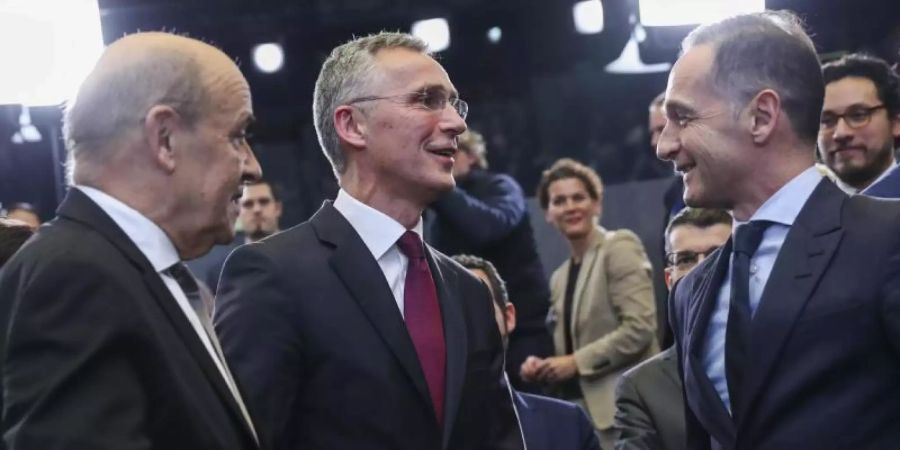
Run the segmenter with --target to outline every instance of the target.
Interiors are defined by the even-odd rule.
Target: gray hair
[[[729,99],[736,113],[763,89],[774,89],[779,95],[785,112],[796,135],[806,142],[815,142],[818,133],[820,116],[824,95],[824,85],[819,62],[813,43],[804,30],[802,22],[795,14],[788,11],[767,11],[758,13],[735,16],[715,23],[698,27],[687,36],[682,43],[682,53],[698,45],[712,45],[715,52],[712,74],[714,88]]]
[[[451,256],[451,258],[468,270],[480,270],[486,274],[490,282],[490,287],[493,303],[499,307],[501,311],[505,309],[506,305],[510,303],[509,295],[506,284],[499,274],[495,266],[489,261],[478,256],[463,254]]]
[[[465,151],[474,157],[476,166],[482,169],[487,169],[488,167],[487,154],[485,142],[483,135],[475,130],[468,129],[464,133],[458,136],[458,146],[460,150]]]
[[[134,58],[127,63],[101,69],[97,66],[80,87],[74,100],[65,106],[63,125],[64,140],[69,153],[67,159],[67,178],[72,185],[81,171],[76,164],[83,163],[88,166],[103,162],[116,147],[108,143],[120,137],[128,131],[140,126],[148,110],[157,105],[168,105],[177,111],[188,126],[194,126],[210,103],[209,91],[204,81],[202,64],[191,52],[168,49],[160,49],[148,53],[147,57]]]
[[[357,97],[370,94],[362,92],[368,85],[375,74],[375,55],[383,49],[402,48],[428,54],[427,44],[420,39],[406,33],[382,32],[350,41],[335,48],[324,62],[315,84],[313,106],[314,124],[320,145],[326,157],[331,164],[336,176],[345,172],[346,160],[333,123],[334,112],[337,107]]]

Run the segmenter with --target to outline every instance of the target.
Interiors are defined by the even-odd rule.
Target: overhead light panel
[[[602,3],[598,0],[584,0],[573,5],[573,14],[576,31],[582,34],[593,34],[601,32],[604,26],[604,16]]]
[[[765,11],[765,0],[639,0],[639,7],[640,23],[646,26],[675,26],[711,23],[734,15]]]
[[[635,18],[632,14],[628,19],[633,28],[629,38],[618,58],[608,64],[605,68],[608,73],[625,74],[637,74],[663,72],[669,70],[671,66],[669,63],[664,63],[646,64],[641,60],[639,50],[639,43],[646,39],[646,33],[641,24],[637,23]]]
[[[502,37],[502,29],[496,26],[489,29],[487,33],[487,37],[488,41],[494,44],[499,43]]]
[[[256,46],[253,50],[253,59],[256,66],[261,72],[268,73],[273,73],[278,71],[282,68],[284,61],[284,54],[282,46],[277,43],[264,43]]]
[[[446,19],[442,18],[435,18],[413,22],[411,29],[411,34],[425,41],[430,52],[439,52],[448,48],[450,44],[450,34],[449,25]]]
[[[0,86],[0,104],[47,105],[57,105],[70,98],[93,67],[104,49],[97,0],[0,0],[0,59],[3,65]]]

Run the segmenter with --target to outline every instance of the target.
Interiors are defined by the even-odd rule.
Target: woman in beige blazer
[[[553,392],[564,398],[578,402],[585,406],[601,436],[605,448],[612,448],[611,429],[615,410],[614,391],[618,377],[630,367],[659,351],[655,340],[656,316],[649,262],[640,240],[629,230],[608,231],[598,225],[602,201],[602,185],[598,175],[590,168],[570,159],[561,159],[544,173],[538,189],[539,200],[548,221],[560,230],[570,245],[572,257],[555,270],[551,278],[552,307],[551,316],[554,320],[554,340],[557,356],[548,358],[529,357],[521,367],[522,378],[548,384]]]

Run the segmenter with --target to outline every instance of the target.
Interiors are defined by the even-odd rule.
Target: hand
[[[522,364],[520,368],[520,376],[523,381],[531,383],[539,381],[536,375],[538,368],[542,366],[544,360],[535,356],[528,356]]]
[[[540,381],[551,383],[559,383],[570,379],[577,374],[577,366],[575,360],[574,355],[567,355],[547,358],[536,365],[538,366],[534,375]]]

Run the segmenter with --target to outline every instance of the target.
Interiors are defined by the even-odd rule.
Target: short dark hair
[[[733,218],[729,212],[723,209],[695,208],[689,207],[685,207],[674,216],[670,221],[665,230],[665,246],[668,251],[670,247],[669,238],[673,229],[679,226],[684,226],[688,225],[703,229],[719,224],[731,226],[733,222]]]
[[[786,115],[789,119],[795,134],[804,141],[814,143],[817,139],[824,96],[824,84],[819,60],[813,43],[804,30],[802,22],[795,14],[788,11],[766,11],[759,13],[737,15],[718,22],[698,27],[685,38],[682,44],[683,52],[697,45],[712,45],[715,54],[711,75],[715,89],[729,99],[736,113],[763,89],[771,88],[779,94]]]
[[[883,103],[889,115],[894,116],[900,112],[900,76],[882,59],[866,54],[855,53],[846,55],[836,60],[823,65],[822,70],[824,81],[826,85],[844,78],[851,77],[865,78],[871,81],[876,89],[879,100]]]
[[[277,202],[282,202],[282,197],[281,192],[279,187],[266,179],[260,178],[248,182],[245,184],[246,186],[267,185],[270,189],[273,199]]]
[[[0,218],[0,267],[2,267],[12,256],[28,239],[33,233],[29,226],[10,221],[6,219]]]
[[[503,311],[506,305],[510,303],[508,292],[505,283],[492,263],[482,258],[473,255],[459,254],[451,258],[467,269],[477,269],[483,271],[488,277],[494,303]]]
[[[537,188],[537,195],[541,209],[547,210],[549,203],[549,186],[554,182],[561,179],[574,178],[579,180],[584,184],[585,188],[592,199],[599,200],[602,194],[603,186],[601,178],[593,169],[570,158],[563,158],[558,160],[548,169],[543,172]]]

